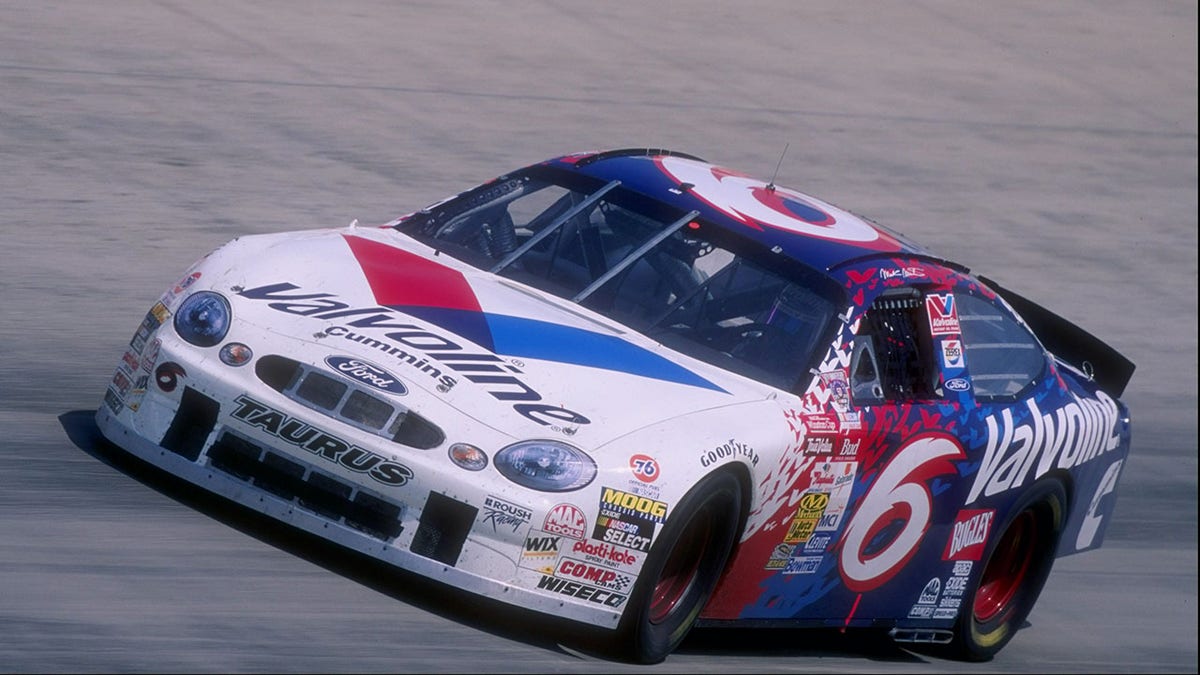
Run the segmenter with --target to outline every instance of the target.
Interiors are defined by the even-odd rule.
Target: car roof
[[[900,234],[806,194],[734,171],[683,153],[658,148],[640,148],[570,154],[548,160],[542,164],[582,173],[602,181],[619,180],[624,188],[670,204],[683,211],[696,210],[707,220],[737,232],[814,268],[829,271],[851,262],[880,255],[918,257],[961,269]]]

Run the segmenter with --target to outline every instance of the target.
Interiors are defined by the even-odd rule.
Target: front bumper
[[[449,464],[444,449],[415,451],[380,446],[379,438],[301,407],[256,380],[251,368],[231,369],[161,330],[144,371],[132,368],[138,359],[125,358],[114,380],[129,379],[137,396],[110,389],[95,418],[104,437],[144,461],[205,490],[285,524],[405,570],[482,596],[550,615],[605,628],[616,628],[626,598],[616,593],[574,593],[548,572],[557,559],[531,551],[526,538],[532,538],[555,500],[488,481],[488,476],[462,471]],[[167,362],[190,374],[167,392],[150,378],[137,381],[140,373],[148,375]],[[497,520],[486,513],[497,501],[529,508],[524,517]]]

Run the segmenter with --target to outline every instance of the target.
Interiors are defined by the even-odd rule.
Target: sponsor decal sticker
[[[836,410],[843,413],[849,411],[850,406],[848,381],[846,371],[842,370],[820,373],[820,378],[822,382],[829,391],[831,396],[831,401]]]
[[[154,365],[157,361],[161,348],[161,340],[155,337],[149,344],[141,360],[141,369],[149,372],[153,370]]]
[[[989,534],[995,513],[991,508],[981,510],[960,510],[955,519],[952,528],[951,535],[947,542],[943,554],[943,560],[966,560],[977,561],[981,559]]]
[[[709,450],[701,455],[701,466],[707,468],[730,458],[739,457],[749,459],[752,466],[757,466],[759,458],[755,450],[750,446],[735,439],[731,439],[725,443],[715,448]]]
[[[939,578],[935,577],[929,580],[920,595],[917,601],[918,604],[936,604],[941,591],[941,583]]]
[[[970,383],[964,378],[953,378],[945,381],[945,388],[951,391],[962,392],[969,390],[971,387]]]
[[[498,532],[503,529],[516,533],[521,527],[528,524],[532,516],[532,510],[508,502],[489,494],[485,499],[481,517],[484,523],[491,523],[494,532]]]
[[[107,388],[104,400],[114,414],[119,414],[123,408],[123,400],[119,393],[110,387]]]
[[[768,570],[774,570],[783,569],[789,561],[794,550],[792,545],[784,543],[779,543],[773,550],[764,568]]]
[[[585,582],[593,586],[610,591],[623,592],[632,584],[633,577],[628,574],[622,573],[603,567],[599,567],[583,561],[563,556],[559,561],[554,573],[556,577],[576,580]]]
[[[647,483],[651,483],[657,480],[660,473],[660,465],[654,458],[643,454],[638,454],[631,457],[629,463],[630,468],[636,478],[640,481]]]
[[[178,384],[178,379],[186,376],[186,372],[180,364],[168,361],[159,365],[155,371],[155,381],[160,390],[164,392],[169,393],[175,390]]]
[[[613,567],[627,567],[636,565],[640,558],[628,549],[606,543],[593,543],[589,541],[578,540],[571,547],[572,554],[579,555],[591,562]]]
[[[961,340],[957,339],[948,338],[941,341],[941,347],[944,368],[948,370],[955,370],[962,369],[965,365],[964,352]]]
[[[611,513],[618,517],[623,516],[643,517],[657,523],[665,522],[667,511],[667,503],[609,487],[604,487],[602,491],[600,507],[602,513]]]
[[[546,574],[550,574],[559,555],[563,537],[542,531],[533,530],[527,535],[524,542],[521,558],[518,564],[520,568],[533,569]]]
[[[123,399],[129,392],[132,386],[132,382],[129,375],[124,371],[119,369],[114,374],[112,380],[112,384],[116,389],[119,396]]]
[[[829,502],[829,493],[823,492],[806,492],[802,497],[783,541],[789,544],[796,544],[806,542],[815,530],[823,513]]]
[[[926,305],[930,324],[931,334],[935,336],[940,335],[956,335],[961,332],[956,305],[953,294],[940,295],[936,294],[926,295]]]
[[[809,434],[835,434],[839,432],[840,428],[840,422],[838,417],[833,414],[812,414],[802,416],[802,420]]]
[[[793,558],[788,561],[782,572],[783,575],[802,574],[808,574],[815,573],[819,568],[822,556],[802,556],[801,557]]]
[[[825,552],[832,540],[832,535],[828,534],[813,534],[803,546],[803,552],[807,554],[819,554]]]
[[[943,589],[943,593],[944,599],[946,596],[961,597],[967,591],[967,577],[959,576],[952,576],[947,579]]]
[[[365,384],[379,390],[399,395],[407,394],[407,389],[401,381],[384,369],[359,358],[335,355],[326,357],[324,361],[333,371],[353,381]]]
[[[611,516],[602,512],[597,518],[592,538],[618,546],[637,550],[643,552],[648,552],[656,526],[655,522],[649,519],[635,516]]]
[[[914,605],[910,610],[907,618],[920,619],[929,619],[933,618],[935,608],[931,606]]]
[[[578,508],[571,504],[561,503],[552,508],[547,514],[543,524],[543,529],[548,532],[576,539],[582,539],[586,536],[587,522],[585,514]]]
[[[125,366],[132,372],[139,370],[141,366],[141,362],[137,355],[127,350],[126,350],[122,356],[122,360]]]
[[[627,600],[626,596],[605,589],[601,589],[575,581],[570,581],[552,576],[543,575],[538,583],[537,588],[543,590],[615,608],[620,606]]]
[[[833,450],[834,439],[826,436],[814,436],[807,439],[803,452],[809,455],[828,455],[832,454]]]

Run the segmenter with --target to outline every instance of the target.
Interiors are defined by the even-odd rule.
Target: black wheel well
[[[738,482],[741,489],[741,500],[735,533],[734,547],[727,560],[726,565],[734,559],[737,550],[749,515],[752,498],[753,481],[749,469],[743,464],[739,462],[730,462],[716,469],[700,479],[719,473],[727,473],[733,476]]]

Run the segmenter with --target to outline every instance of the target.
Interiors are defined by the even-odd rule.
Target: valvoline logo
[[[407,394],[407,389],[401,381],[386,370],[368,362],[356,357],[340,356],[330,356],[325,358],[325,363],[336,372],[347,378],[367,385],[380,390],[399,395]]]

